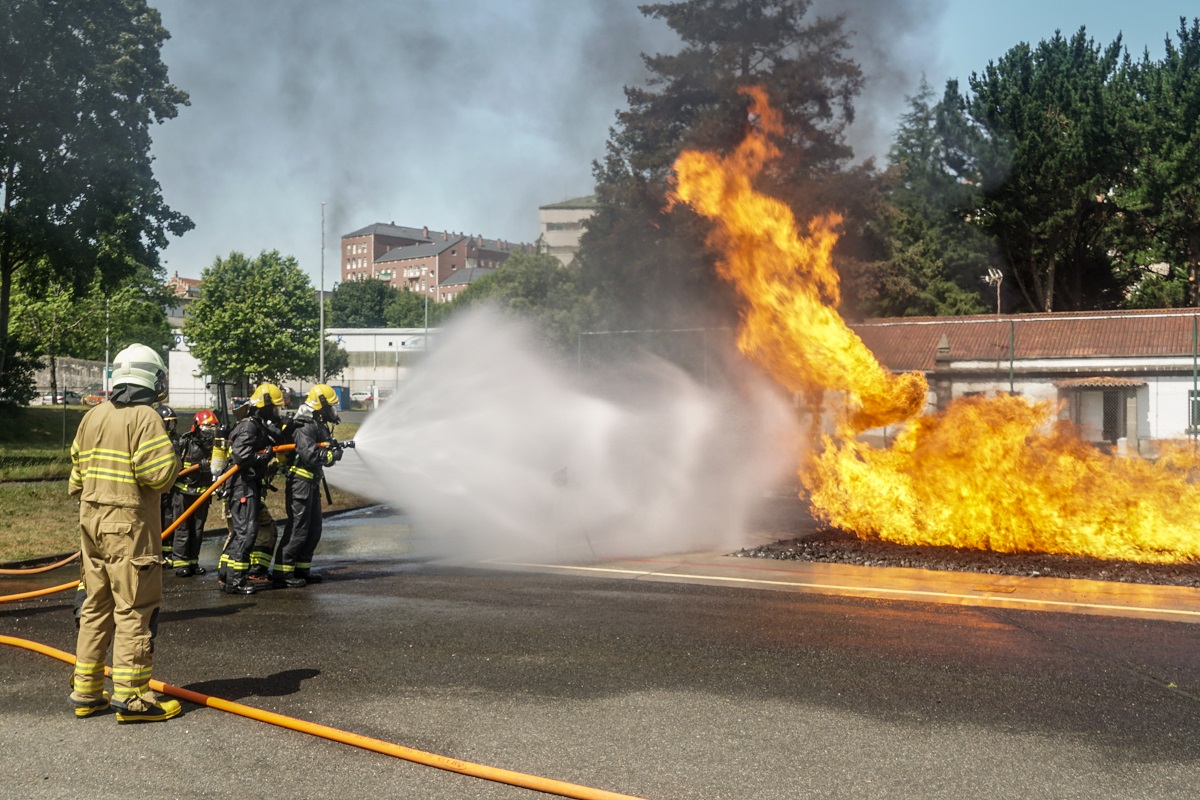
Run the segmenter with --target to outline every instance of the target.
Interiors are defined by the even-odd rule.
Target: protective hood
[[[114,386],[112,391],[111,402],[118,406],[133,405],[151,405],[157,401],[158,394],[154,389],[130,383],[122,383]]]

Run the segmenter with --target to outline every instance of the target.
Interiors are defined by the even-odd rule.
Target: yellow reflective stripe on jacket
[[[93,448],[81,451],[73,445],[73,458],[75,462],[72,477],[73,483],[78,478],[78,485],[82,485],[84,479],[108,480],[123,483],[137,483],[134,476],[131,457],[129,453],[111,449]]]
[[[130,471],[121,471],[104,469],[96,466],[91,466],[84,470],[83,477],[98,480],[104,480],[121,483],[133,484],[137,485],[138,481]]]
[[[145,453],[158,448],[165,444],[171,448],[172,452],[175,450],[171,444],[169,436],[165,433],[161,435],[153,438],[143,443],[134,454],[135,457],[140,456]]]
[[[290,473],[306,479],[315,479],[315,475],[313,472],[297,466],[290,467]]]

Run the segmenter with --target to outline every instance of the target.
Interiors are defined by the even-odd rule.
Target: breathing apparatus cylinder
[[[230,454],[229,446],[227,440],[224,436],[214,436],[213,445],[210,460],[210,468],[212,475],[216,478],[223,474],[227,467]]]

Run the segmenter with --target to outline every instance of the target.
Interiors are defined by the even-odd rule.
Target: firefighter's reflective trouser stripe
[[[319,486],[317,482],[311,479],[312,473],[294,466],[288,477],[286,489],[286,498],[288,509],[288,519],[280,545],[274,570],[285,576],[291,574],[303,577],[310,571],[312,558],[322,534],[322,523]]]
[[[173,556],[172,567],[197,566],[202,537],[207,518],[211,499],[204,502],[189,516],[182,521],[173,534]],[[185,487],[186,491],[180,489],[176,483],[176,491],[171,493],[173,504],[173,517],[177,519],[195,502],[202,492],[196,490],[191,487]],[[195,494],[188,494],[189,491],[195,491]]]
[[[102,687],[104,662],[108,649],[113,643],[113,701],[122,703],[149,691],[158,608],[162,597],[162,560],[159,533],[159,508],[144,509],[106,506],[83,501],[80,510],[82,569],[86,593],[80,612],[80,629],[77,643],[74,688],[80,695],[97,695]]]

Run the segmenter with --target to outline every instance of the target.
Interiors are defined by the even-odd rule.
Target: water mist
[[[578,380],[542,353],[524,326],[485,310],[468,316],[446,331],[436,347],[389,401],[372,414],[356,435],[357,447],[327,474],[331,484],[404,511],[442,555],[590,560],[741,546],[748,516],[766,492],[777,486],[795,462],[797,430],[786,398],[749,369],[734,393],[719,393],[702,387],[675,366],[647,355],[589,382],[603,389],[585,391]]]

